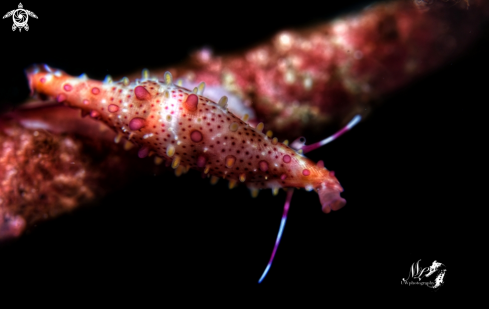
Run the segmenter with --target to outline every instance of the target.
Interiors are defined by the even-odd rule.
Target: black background
[[[334,171],[346,191],[342,194],[349,203],[342,210],[328,215],[322,214],[317,194],[296,190],[281,245],[270,273],[259,287],[257,281],[268,262],[280,221],[285,193],[273,198],[269,191],[264,191],[254,200],[243,186],[229,191],[224,180],[213,186],[193,172],[176,179],[171,173],[135,180],[124,190],[107,196],[95,205],[40,225],[16,241],[0,248],[3,279],[15,286],[54,289],[64,288],[89,294],[115,289],[115,295],[129,295],[142,291],[150,298],[168,296],[168,292],[192,285],[203,290],[225,286],[238,290],[273,287],[313,285],[332,299],[343,293],[354,295],[364,292],[383,293],[392,290],[410,293],[417,289],[399,286],[400,279],[407,277],[410,265],[420,259],[422,266],[429,266],[434,259],[445,264],[447,269],[445,292],[456,284],[455,275],[462,266],[459,257],[469,234],[477,235],[470,214],[481,205],[475,197],[484,189],[481,182],[485,124],[484,108],[487,101],[488,37],[486,33],[460,58],[392,95],[363,122],[336,142],[307,155],[314,160],[324,160],[327,168]],[[263,3],[235,2],[226,5],[207,3],[132,2],[126,5],[118,2],[76,2],[23,1],[24,8],[34,12],[40,19],[29,18],[29,32],[11,32],[11,20],[2,20],[0,26],[2,64],[0,98],[2,104],[21,102],[27,98],[28,90],[23,70],[33,63],[45,63],[74,75],[86,73],[92,78],[101,79],[107,74],[116,76],[144,68],[161,67],[181,62],[194,50],[207,45],[218,54],[249,47],[281,30],[312,24],[365,6],[369,2],[345,1],[304,2],[263,7]],[[17,7],[17,1],[3,1],[0,8],[4,13]],[[47,277],[53,285],[42,284]]]

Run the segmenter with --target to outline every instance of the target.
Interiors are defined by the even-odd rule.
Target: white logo
[[[27,32],[29,30],[29,26],[27,24],[28,18],[29,16],[33,17],[37,19],[38,18],[33,12],[26,10],[24,10],[22,4],[20,3],[19,2],[18,9],[9,12],[3,16],[3,19],[12,16],[14,24],[12,26],[12,30],[15,31],[18,27],[19,31],[19,33],[23,27]]]
[[[446,272],[446,268],[444,264],[440,263],[435,260],[430,267],[420,268],[419,265],[420,260],[417,262],[412,264],[409,275],[406,279],[402,278],[401,284],[408,285],[424,285],[428,287],[436,290],[444,284],[443,280]],[[427,278],[434,274],[437,276],[432,277],[433,281],[428,280]],[[417,281],[414,280],[417,279]]]

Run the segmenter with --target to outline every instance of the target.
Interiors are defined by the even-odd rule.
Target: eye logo
[[[440,288],[444,284],[443,280],[446,272],[446,268],[444,264],[440,263],[435,260],[430,267],[421,268],[419,265],[420,260],[417,262],[412,264],[408,277],[405,279],[403,278],[401,282],[402,285],[424,285],[432,289],[436,290]],[[430,276],[435,275],[432,277]]]
[[[14,24],[12,26],[12,30],[15,31],[18,27],[19,31],[19,33],[23,27],[27,32],[29,29],[29,27],[27,23],[28,19],[29,16],[33,17],[37,19],[38,18],[33,12],[26,10],[23,9],[23,7],[22,3],[19,3],[18,8],[9,12],[3,16],[3,19],[12,16]]]

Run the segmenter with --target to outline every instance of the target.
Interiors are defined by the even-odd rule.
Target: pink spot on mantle
[[[198,142],[202,141],[203,137],[202,133],[200,131],[194,130],[196,131],[192,131],[190,136],[192,141],[194,142]]]
[[[289,163],[291,161],[291,157],[289,155],[285,155],[283,158],[283,160],[285,163]]]
[[[64,102],[67,98],[68,97],[64,94],[59,94],[57,97],[57,102]]]
[[[305,176],[309,176],[310,175],[310,171],[308,169],[304,169],[302,172],[303,175]]]
[[[65,84],[63,87],[64,90],[68,92],[72,90],[72,86],[69,84]]]
[[[184,103],[185,108],[190,111],[194,111],[197,110],[198,100],[198,99],[197,95],[193,94],[190,94],[187,98],[185,102]]]
[[[100,93],[100,89],[96,87],[95,87],[91,89],[92,94],[96,95]]]
[[[147,146],[143,146],[143,147],[139,149],[138,154],[139,158],[143,158],[147,157],[147,156],[149,152],[149,148]]]
[[[132,119],[131,120],[129,124],[129,128],[132,130],[138,130],[145,126],[145,119],[137,117],[136,117]]]
[[[203,155],[199,155],[197,159],[197,166],[200,168],[204,167],[206,163],[206,159]]]
[[[259,167],[261,171],[265,172],[267,171],[269,167],[267,162],[265,161],[260,161],[259,163]]]
[[[135,96],[140,100],[150,100],[151,98],[151,94],[142,86],[137,86],[134,90]]]
[[[118,111],[119,109],[119,107],[117,105],[111,104],[108,107],[108,111],[112,113],[114,113]]]

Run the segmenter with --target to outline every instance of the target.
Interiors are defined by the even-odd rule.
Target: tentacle
[[[339,193],[342,191],[340,184],[329,186],[324,185],[318,192],[324,213],[328,213],[332,210],[337,210],[343,207],[347,203],[344,199],[340,197]],[[302,149],[304,153],[314,150],[334,140],[355,126],[361,119],[361,115],[356,115],[345,127],[331,136],[319,142],[305,146],[305,138],[301,137],[297,139],[292,143],[291,147],[297,149]],[[293,193],[293,189],[290,189],[287,193],[287,197],[285,202],[284,209],[280,226],[273,251],[269,261],[263,273],[258,282],[261,283],[266,276],[272,264],[274,257],[279,245],[285,225],[290,204]],[[324,166],[324,164],[321,160],[318,164]]]
[[[295,140],[290,144],[290,147],[297,150],[302,149],[305,145],[306,141],[305,137],[301,136]]]
[[[334,134],[323,140],[310,145],[303,146],[301,149],[302,149],[304,154],[320,147],[327,144],[332,141],[336,139],[343,134],[348,131],[353,127],[360,121],[362,117],[360,115],[356,115],[347,125],[340,130]]]
[[[286,200],[284,205],[284,209],[278,234],[276,240],[273,251],[271,255],[270,259],[263,273],[258,282],[259,283],[261,283],[266,276],[271,266],[276,252],[280,242],[287,218],[287,216],[291,200],[293,193],[293,189],[288,189],[287,194]]]

